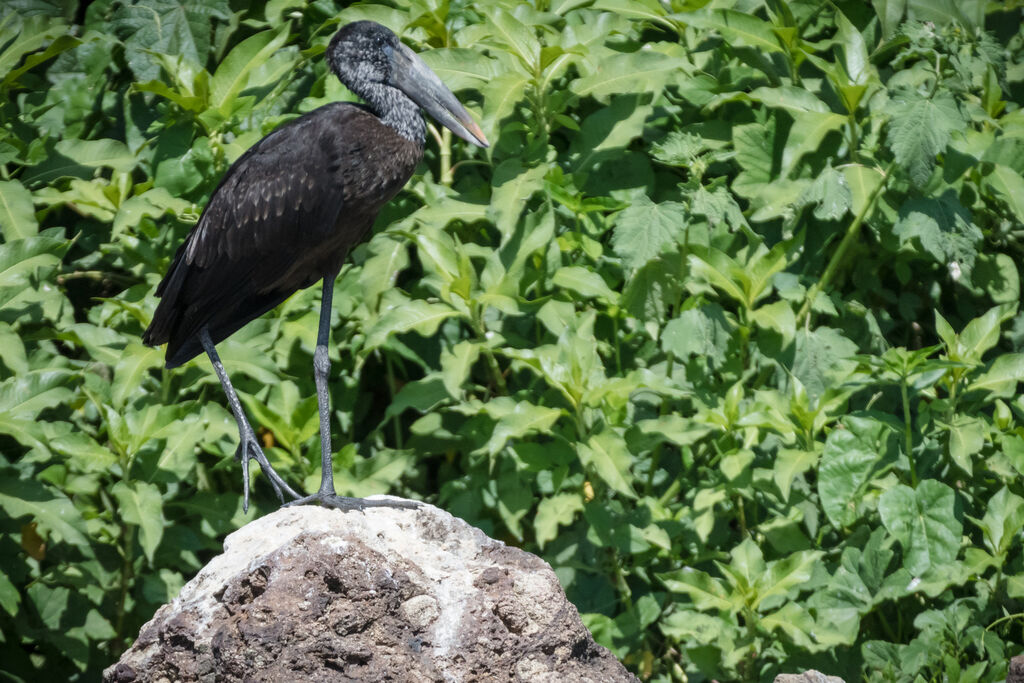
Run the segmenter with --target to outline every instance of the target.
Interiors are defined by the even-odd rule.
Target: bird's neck
[[[425,140],[426,126],[418,106],[407,96],[395,88],[381,84],[373,84],[358,93],[366,102],[373,113],[386,125],[390,127],[403,137],[416,143],[423,147]]]

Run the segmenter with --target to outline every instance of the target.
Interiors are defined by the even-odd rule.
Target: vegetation
[[[810,666],[857,681],[997,681],[1024,644],[1024,398],[1024,316],[1018,310],[1024,247],[1024,40],[1019,3],[976,0],[714,0],[394,1],[341,8],[332,2],[204,0],[11,0],[0,6],[0,651],[4,680],[96,679],[153,613],[218,550],[225,534],[277,505],[258,475],[254,510],[242,514],[235,427],[205,359],[170,372],[139,339],[155,308],[154,287],[227,166],[255,141],[291,117],[349,95],[325,70],[323,48],[340,23],[370,17],[399,31],[477,114],[493,147],[480,151],[435,130],[419,174],[382,215],[373,238],[354,252],[335,292],[332,394],[340,494],[390,493],[425,499],[550,562],[596,637],[646,681],[756,680]],[[224,342],[221,353],[273,463],[308,490],[318,482],[317,414],[311,368],[319,293],[314,286]]]

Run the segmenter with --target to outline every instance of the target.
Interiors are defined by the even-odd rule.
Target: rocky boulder
[[[105,682],[153,681],[452,681],[611,682],[637,680],[604,648],[596,644],[565,596],[550,566],[536,556],[491,539],[466,523],[431,505],[415,509],[371,508],[363,512],[343,512],[310,506],[285,508],[252,522],[226,538],[223,554],[215,558],[143,627],[134,645],[104,675]]]

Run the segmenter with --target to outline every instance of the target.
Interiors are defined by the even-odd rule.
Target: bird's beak
[[[401,90],[432,117],[461,138],[480,147],[488,147],[489,144],[484,134],[455,96],[421,58],[401,42],[398,50],[394,51],[392,58],[393,65],[391,79],[391,84]]]

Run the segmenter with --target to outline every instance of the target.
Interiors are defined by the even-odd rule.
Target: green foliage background
[[[155,305],[153,289],[224,170],[243,150],[283,121],[348,94],[324,69],[323,47],[340,23],[370,17],[399,31],[476,113],[494,146],[483,152],[438,133],[418,173],[344,271],[335,294],[333,403],[338,487],[343,494],[393,493],[427,500],[549,560],[597,638],[649,681],[758,680],[810,666],[854,680],[996,681],[1024,645],[1024,399],[1024,317],[1018,311],[1024,244],[1024,68],[1020,6],[976,0],[714,0],[391,1],[342,8],[331,2],[203,0],[9,0],[0,6],[0,622],[0,678],[92,680],[121,653],[143,622],[217,551],[225,534],[277,505],[257,476],[255,510],[242,514],[235,429],[208,361],[162,370],[162,351],[139,344]],[[311,370],[318,292],[311,287],[225,342],[221,352],[273,462],[308,490],[317,484],[316,406]]]

